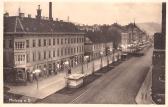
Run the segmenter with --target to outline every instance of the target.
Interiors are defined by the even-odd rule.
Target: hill
[[[153,34],[157,32],[161,32],[161,24],[152,22],[149,22],[145,23],[137,23],[137,26],[141,29],[145,31],[150,35],[152,36]]]

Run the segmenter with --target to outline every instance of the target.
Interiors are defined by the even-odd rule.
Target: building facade
[[[75,26],[75,25],[69,22],[58,21],[50,20],[53,18],[47,19],[42,19],[41,16],[41,11],[40,6],[37,10],[37,14],[36,18],[26,17],[25,18],[23,14],[19,14],[19,16],[4,16],[4,52],[3,50],[4,58],[4,72],[20,72],[18,71],[24,72],[24,70],[26,75],[25,79],[26,78],[28,73],[31,73],[37,69],[41,70],[41,71],[43,75],[47,75],[60,71],[65,70],[80,64],[83,60],[84,50],[84,39],[85,33],[79,31]]]
[[[99,37],[94,37],[96,38],[100,38],[98,39],[94,39],[94,40],[87,35],[85,38],[85,47],[84,45],[85,49],[85,55],[89,56],[91,60],[92,59],[96,59],[99,58],[108,54],[111,54],[113,51],[113,42],[111,41],[107,41],[103,40]]]

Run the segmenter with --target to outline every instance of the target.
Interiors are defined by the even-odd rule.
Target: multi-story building
[[[19,12],[19,16],[9,16],[9,14],[5,14],[4,17],[4,52],[3,50],[4,56],[4,75],[8,72],[12,72],[16,71],[17,72],[21,71],[21,72],[25,71],[26,73],[31,72],[35,71],[33,70],[39,69],[43,71],[48,74],[61,69],[62,70],[67,67],[72,67],[82,62],[84,53],[84,39],[85,33],[79,31],[73,23],[60,21],[54,21],[52,17],[51,10],[51,2],[50,4],[49,15],[49,19],[42,19],[40,5],[37,10],[37,14],[36,18],[27,17],[24,17],[24,13]]]
[[[102,36],[104,35],[92,35],[88,34],[85,38],[85,55],[86,55],[90,57],[90,59],[94,59],[99,58],[102,56],[104,56],[108,54],[112,53],[113,49],[113,44],[112,40],[108,39],[105,37]]]

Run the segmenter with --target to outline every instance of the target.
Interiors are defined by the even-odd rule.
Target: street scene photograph
[[[3,104],[144,104],[165,105],[166,98],[165,93],[165,78],[166,30],[166,2],[89,2],[73,1],[69,2],[61,1],[26,2],[20,1],[5,1],[3,5],[4,6],[3,13],[3,64]]]

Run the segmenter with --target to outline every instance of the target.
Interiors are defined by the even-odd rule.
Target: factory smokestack
[[[49,2],[49,20],[53,20],[52,15],[52,2]]]

